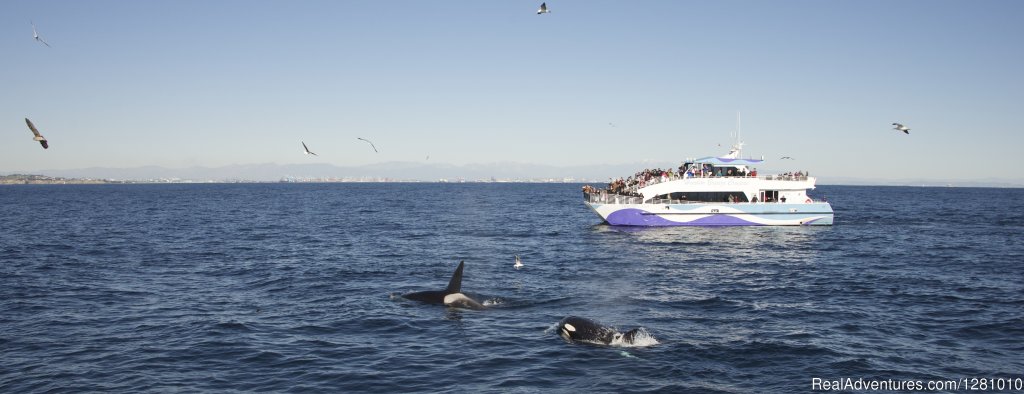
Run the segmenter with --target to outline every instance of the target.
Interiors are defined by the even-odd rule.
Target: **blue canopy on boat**
[[[754,165],[759,164],[764,162],[764,160],[752,159],[736,159],[713,157],[706,157],[695,160],[695,163],[716,165],[717,166],[727,166],[750,165]]]

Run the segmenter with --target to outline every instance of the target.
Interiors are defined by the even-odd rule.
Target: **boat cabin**
[[[739,159],[712,157],[706,157],[699,159],[686,161],[681,167],[686,177],[738,177],[757,176],[756,170],[753,166],[763,162],[763,160],[747,159]]]

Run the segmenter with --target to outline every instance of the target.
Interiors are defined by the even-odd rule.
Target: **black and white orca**
[[[621,334],[614,328],[606,326],[589,319],[575,316],[568,316],[560,321],[558,325],[560,335],[567,340],[572,341],[603,345],[634,344],[643,328],[636,328]]]
[[[423,291],[404,294],[402,297],[408,299],[434,304],[441,304],[452,307],[470,309],[485,309],[484,305],[461,293],[461,284],[464,267],[464,261],[460,261],[459,265],[452,276],[446,289],[437,291]]]

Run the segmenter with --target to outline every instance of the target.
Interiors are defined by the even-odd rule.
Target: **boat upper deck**
[[[715,177],[689,178],[669,177],[644,183],[642,187],[623,187],[614,181],[608,189],[600,189],[587,185],[583,189],[586,201],[597,203],[623,203],[627,204],[650,203],[656,204],[667,203],[734,202],[785,202],[785,198],[806,200],[806,190],[814,188],[815,178],[802,174],[793,174],[735,177]]]
[[[803,171],[766,175],[759,174],[755,165],[763,164],[765,159],[740,158],[743,143],[737,136],[737,142],[726,155],[719,157],[708,157],[685,160],[677,169],[645,169],[631,176],[612,180],[604,190],[585,186],[584,192],[588,200],[615,201],[640,199],[644,203],[656,200],[695,202],[766,202],[773,201],[784,202],[788,199],[808,200],[806,193],[807,189],[813,189],[816,180]]]

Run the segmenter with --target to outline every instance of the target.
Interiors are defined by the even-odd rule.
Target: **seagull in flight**
[[[48,142],[45,137],[42,136],[31,121],[27,118],[24,118],[29,128],[33,132],[34,136],[33,140],[40,142],[40,143],[44,149],[48,149]]]
[[[304,154],[318,156],[317,154],[309,150],[305,143],[303,141],[302,143],[304,150]]]
[[[783,156],[785,157],[781,157],[780,160],[784,160],[788,159],[790,160],[794,160],[793,158],[788,156]]]
[[[40,37],[34,24],[34,22],[30,21],[32,25],[33,33],[33,38],[37,41],[42,43],[48,47],[52,47]]]
[[[546,5],[546,2],[545,2],[541,4],[539,10],[538,8],[537,13],[538,15],[546,13],[550,13],[550,9],[549,11]]]
[[[894,125],[894,130],[901,131],[905,133],[905,134],[909,134],[910,129],[902,124],[898,123],[892,123],[893,127]]]
[[[609,122],[608,124],[609,126],[614,128],[617,127],[614,123]]]
[[[518,270],[524,266],[521,261],[519,256],[517,255],[515,255],[515,259],[514,268]]]
[[[363,138],[357,137],[357,139],[364,141],[370,144],[373,149],[374,149],[375,153],[380,153],[372,142],[368,140]]]

